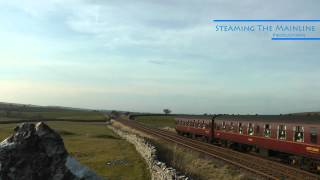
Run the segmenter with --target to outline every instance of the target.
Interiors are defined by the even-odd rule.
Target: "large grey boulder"
[[[70,156],[66,150],[62,139],[59,134],[43,123],[41,122],[35,125],[34,124],[24,123],[18,126],[14,130],[14,134],[9,137],[0,143],[0,180],[78,180],[101,180],[102,178],[98,176],[93,172]]]

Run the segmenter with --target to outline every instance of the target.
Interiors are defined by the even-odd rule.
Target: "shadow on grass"
[[[176,145],[174,146],[165,143],[161,141],[159,141],[152,139],[148,139],[148,141],[156,147],[157,151],[157,156],[160,161],[164,162],[168,165],[175,168],[177,170],[184,173],[186,175],[192,179],[198,180],[202,180],[205,178],[202,178],[199,174],[192,172],[194,171],[189,171],[189,168],[185,165],[191,163],[193,157],[189,156],[188,153],[176,148]]]

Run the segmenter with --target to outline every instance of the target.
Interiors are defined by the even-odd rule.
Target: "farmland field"
[[[105,120],[106,118],[102,113],[94,111],[39,111],[10,111],[8,115],[6,111],[0,111],[0,120],[8,120],[13,119],[11,120],[28,119],[40,119],[38,120],[45,119],[62,119],[81,120]]]
[[[139,117],[138,115],[135,120],[139,122],[149,126],[152,127],[162,128],[167,127],[173,128],[175,127],[175,123],[174,118],[173,116],[143,116]]]
[[[112,180],[145,180],[150,179],[150,177],[147,166],[144,161],[140,156],[133,145],[120,138],[116,135],[102,123],[85,123],[63,122],[49,122],[48,125],[59,133],[63,138],[66,147],[69,153],[82,163],[89,167],[100,175]],[[15,124],[5,124],[0,126],[0,137],[1,141],[12,133],[15,126]],[[126,163],[120,164],[115,164],[108,166],[106,162],[112,162],[114,161],[123,161]]]

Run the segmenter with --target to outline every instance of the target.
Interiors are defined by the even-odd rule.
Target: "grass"
[[[10,124],[6,124],[2,125],[1,123],[0,128],[0,141],[1,141],[13,133],[13,130],[16,125]]]
[[[173,116],[143,116],[139,117],[136,117],[136,121],[137,121],[151,127],[162,128],[168,127],[173,128],[175,127],[175,123],[174,118]]]
[[[19,112],[21,111],[11,111],[9,117],[13,119],[19,119],[17,118],[26,119],[35,119],[33,118],[40,119],[65,119],[84,120],[105,120],[106,118],[102,113],[94,111],[58,111],[54,112],[50,111],[43,111],[39,112],[25,111]],[[1,115],[0,119],[4,119],[8,120],[8,118],[4,118],[5,114],[6,113],[2,112],[0,114]]]
[[[202,154],[179,146],[175,144],[166,142],[167,141],[150,139],[150,141],[157,149],[157,154],[159,159],[164,162],[180,171],[185,173],[188,176],[198,180],[206,180],[210,179],[215,180],[213,179],[222,180],[252,180],[256,178],[252,178],[248,175],[243,173],[238,169],[234,167],[229,166],[220,161],[213,159]]]
[[[214,179],[223,180],[252,180],[257,178],[255,177],[251,177],[243,172],[241,172],[238,168],[226,165],[225,163],[215,159],[208,157],[201,153],[197,152],[191,150],[163,140],[145,134],[130,128],[121,124],[122,123],[115,122],[114,124],[119,127],[127,131],[132,133],[137,134],[146,138],[156,147],[157,151],[157,155],[160,161],[164,162],[168,165],[173,167],[179,171],[185,174],[193,179],[202,180],[216,180]]]
[[[145,180],[150,179],[150,175],[147,166],[142,158],[135,149],[135,147],[116,135],[102,123],[83,123],[61,122],[49,122],[48,125],[60,133],[64,140],[65,145],[69,153],[82,163],[95,171],[99,175],[111,180]],[[0,125],[0,139],[2,140],[13,132],[15,125],[10,124],[6,125]],[[116,160],[125,160],[128,164],[118,164],[111,166],[107,166],[106,162]]]

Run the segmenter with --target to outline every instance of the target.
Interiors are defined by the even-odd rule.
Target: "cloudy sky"
[[[320,41],[271,41],[269,33],[228,33],[215,31],[213,19],[320,19],[320,0],[285,0],[281,1],[247,0],[240,1],[224,0],[143,0],[139,1],[119,0],[0,0],[0,101],[44,105],[57,105],[90,108],[132,110],[130,111],[161,112],[163,108],[169,108],[176,113],[281,113],[320,110]]]

